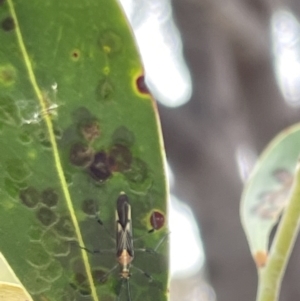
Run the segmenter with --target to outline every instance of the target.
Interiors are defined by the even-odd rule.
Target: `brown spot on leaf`
[[[13,18],[11,17],[6,17],[2,22],[2,29],[5,31],[10,31],[14,29],[15,29],[15,23]]]
[[[259,251],[253,256],[254,258],[254,260],[256,264],[257,268],[261,268],[265,266],[268,258],[268,255],[266,251]]]
[[[84,200],[81,207],[83,212],[89,215],[97,215],[95,214],[99,211],[99,207],[97,201],[93,199],[87,199],[85,200]]]
[[[71,54],[72,59],[75,61],[77,61],[80,57],[80,51],[78,49],[74,49]]]
[[[33,208],[37,206],[37,205],[40,200],[40,196],[38,191],[33,187],[29,187],[20,191],[20,199],[22,203],[26,206],[30,208]]]
[[[102,49],[106,54],[111,55],[120,52],[122,48],[122,41],[120,36],[114,32],[110,30],[107,31],[101,34],[100,39],[100,45]]]
[[[98,284],[102,284],[106,282],[107,280],[106,272],[102,270],[94,270],[92,273],[93,278],[96,285]]]
[[[293,175],[289,171],[279,168],[281,169],[276,169],[273,173],[274,178],[277,180],[280,185],[278,188],[267,191],[262,191],[258,196],[258,203],[251,209],[252,213],[258,216],[263,219],[274,219],[274,220],[278,219],[282,211],[287,204],[288,196],[290,192],[293,182]]]
[[[99,123],[95,120],[88,120],[88,121],[81,122],[83,123],[79,126],[80,130],[81,135],[82,133],[83,138],[89,142],[93,142],[94,140],[100,136],[100,128]]]
[[[126,146],[119,144],[117,144],[112,147],[109,153],[109,164],[111,171],[116,171],[123,172],[130,169],[130,167],[132,160],[132,155],[130,151]]]
[[[138,77],[136,81],[137,88],[140,93],[145,94],[149,94],[149,90],[146,84],[145,80],[144,75],[142,75]]]
[[[112,99],[114,91],[114,89],[110,79],[106,78],[105,78],[101,80],[100,80],[98,85],[97,86],[96,91],[97,99],[100,101],[104,99],[104,100],[108,100]]]
[[[11,65],[4,65],[0,66],[0,83],[4,85],[11,85],[15,83],[16,77],[16,72],[15,68]],[[10,101],[13,102],[11,99]],[[8,104],[7,102],[6,107]],[[8,101],[10,100],[6,100]]]
[[[267,204],[258,204],[251,209],[252,214],[259,216],[259,218],[263,219],[264,220],[269,220],[274,219],[272,220],[278,219],[282,209],[281,207],[277,207],[273,205]]]
[[[81,143],[76,143],[71,147],[70,154],[70,160],[72,164],[77,166],[86,167],[92,162],[94,157],[94,153],[93,149],[88,146]]]
[[[68,239],[74,238],[74,231],[73,224],[71,220],[68,216],[63,216],[65,217],[61,217],[57,224],[54,227],[56,232],[59,236],[63,238]]]
[[[133,145],[135,141],[135,137],[133,132],[129,131],[125,126],[119,126],[114,132],[112,136],[112,140],[114,144],[121,144],[126,146],[129,147]]]
[[[53,207],[57,205],[58,201],[58,195],[56,191],[52,188],[48,188],[43,191],[41,197],[42,195],[42,201],[45,205],[49,207]]]
[[[72,118],[74,123],[77,123],[82,121],[83,120],[90,119],[92,116],[90,112],[87,108],[82,106],[78,108],[72,112]]]
[[[53,224],[54,224],[57,219],[57,218],[54,212],[48,208],[46,207],[41,207],[37,212],[37,217],[40,222],[45,226],[49,226]]]
[[[61,139],[63,135],[63,132],[60,128],[56,127],[54,129],[54,134],[56,139]]]
[[[71,284],[72,287],[77,290],[83,295],[90,295],[91,293],[90,287],[89,287],[87,278],[86,277],[86,276],[80,273],[76,273],[74,276],[73,282]]]
[[[162,228],[164,225],[165,221],[165,217],[162,213],[158,211],[155,211],[151,214],[150,219],[150,223],[154,230],[158,230]]]
[[[273,175],[277,181],[283,185],[292,185],[293,177],[292,173],[285,169],[281,168],[277,169],[273,172]]]
[[[91,174],[93,178],[101,182],[106,180],[110,177],[111,173],[110,168],[108,163],[108,159],[106,154],[104,151],[100,151],[95,155],[94,160],[90,166],[89,167],[90,174]]]
[[[135,183],[141,183],[145,181],[148,175],[148,173],[147,166],[145,162],[137,158],[133,158],[131,165],[130,170],[124,172],[125,175],[128,180]]]

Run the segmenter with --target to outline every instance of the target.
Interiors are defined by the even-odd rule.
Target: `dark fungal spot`
[[[6,85],[6,86],[14,84],[16,79],[16,69],[11,65],[2,65],[4,66],[0,66],[0,84]],[[10,104],[8,103],[13,103],[13,101],[8,99],[6,99],[6,106]]]
[[[102,270],[100,270],[96,269],[98,270],[93,270],[92,274],[94,281],[96,285],[98,284],[102,284],[106,282],[107,281],[106,272]]]
[[[40,241],[43,234],[43,232],[41,228],[41,227],[32,225],[29,229],[28,232],[28,234],[30,241]]]
[[[89,215],[91,215],[95,216],[98,211],[99,211],[99,207],[97,201],[93,199],[87,199],[82,202],[82,206],[81,207],[83,212]]]
[[[6,17],[2,22],[2,29],[5,31],[10,31],[14,29],[15,27],[15,23],[13,18],[11,17]]]
[[[23,259],[25,260],[31,265],[36,268],[41,268],[45,267],[50,263],[51,259],[51,258],[44,248],[40,242],[31,242],[29,248],[24,248],[23,251]]]
[[[44,190],[43,190],[41,195],[42,199],[42,201],[45,205],[49,207],[53,207],[57,205],[58,201],[58,195],[56,191],[52,188],[48,188]]]
[[[72,59],[75,61],[77,61],[80,57],[80,51],[78,49],[74,49],[71,54]]]
[[[64,173],[64,177],[68,185],[72,185],[73,181],[73,177],[72,173],[65,171]]]
[[[98,120],[86,120],[82,122],[79,127],[80,131],[80,133],[86,141],[91,142],[92,142],[97,138],[100,136],[100,127],[98,122],[96,121]]]
[[[72,145],[70,152],[70,160],[72,164],[77,166],[86,167],[92,162],[94,157],[94,153],[92,149],[88,146],[81,143],[74,143],[76,144]]]
[[[41,207],[37,212],[37,214],[36,214],[39,221],[45,226],[49,226],[53,224],[54,224],[57,219],[57,218],[54,212],[48,208],[46,207]]]
[[[100,41],[100,45],[103,51],[109,55],[111,55],[118,52],[122,49],[122,41],[120,36],[113,32],[114,31],[109,30],[101,34]]]
[[[20,188],[22,187],[18,187],[17,183],[9,178],[5,178],[4,181],[4,191],[6,191],[6,193],[14,199],[20,194]]]
[[[158,211],[155,211],[151,214],[150,219],[150,223],[152,227],[154,230],[158,230],[162,228],[164,225],[165,221],[165,217],[162,213]]]
[[[63,135],[63,131],[59,128],[55,127],[57,128],[54,128],[54,134],[56,138],[57,139],[61,139]]]
[[[49,149],[52,147],[51,142],[48,140],[43,140],[45,141],[41,141],[41,145],[46,148]]]
[[[104,151],[100,151],[95,155],[94,160],[90,166],[89,167],[89,171],[93,178],[101,182],[106,180],[110,177],[111,173],[108,162],[108,159],[106,154]]]
[[[72,112],[72,119],[74,123],[77,123],[81,121],[82,120],[87,120],[91,118],[92,118],[92,116],[89,110],[85,107],[80,107],[78,108]]]
[[[79,287],[79,293],[83,296],[87,296],[91,295],[91,291],[87,283],[86,284]]]
[[[149,90],[146,84],[145,80],[144,75],[142,75],[138,77],[136,81],[136,85],[139,92],[143,94],[149,94]]]
[[[15,102],[10,98],[1,96],[0,99],[0,109],[1,107],[0,114],[0,124],[6,124],[10,126],[15,126],[20,124],[20,118],[18,112],[18,108]],[[2,76],[1,66],[0,69],[0,84],[2,81]]]
[[[80,273],[76,273],[72,282],[71,284],[70,282],[71,287],[72,287],[76,290],[78,290],[80,294],[85,296],[86,295],[90,295],[91,293],[90,287],[89,287],[87,278],[86,277],[86,276]]]
[[[6,162],[5,163],[6,170],[8,174],[12,180],[19,183],[23,182],[30,176],[32,172],[29,168],[26,162],[26,161],[19,159],[11,159]]]
[[[147,167],[146,163],[141,160],[137,158],[133,158],[130,169],[129,170],[124,172],[125,177],[130,181],[136,183],[141,183],[145,181],[148,175]]]
[[[63,269],[60,262],[57,260],[52,260],[49,265],[46,269],[42,271],[40,275],[46,280],[50,282],[52,282],[56,280],[62,276],[63,270]]]
[[[287,170],[283,168],[277,168],[273,173],[274,178],[280,183],[284,185],[291,185],[293,180],[293,176],[292,173]]]
[[[69,254],[70,250],[70,244],[68,241],[64,241],[51,229],[47,229],[47,230],[44,234],[41,242],[43,246],[50,255],[61,256],[66,256]]]
[[[73,238],[74,238],[74,231],[73,224],[71,220],[68,216],[63,216],[65,217],[61,217],[54,227],[56,232],[60,237],[68,239]]]
[[[32,140],[32,139],[29,133],[24,131],[25,132],[21,132],[18,137],[18,138],[22,144],[27,144],[31,142]]]
[[[74,270],[74,276],[77,271],[81,271],[84,270],[84,264],[81,259],[82,258],[76,257],[74,257],[70,262],[70,268],[71,268],[73,272]]]
[[[124,172],[124,171],[129,170],[132,160],[132,155],[130,151],[126,146],[119,144],[117,144],[112,147],[109,153],[109,163],[110,169],[111,171],[115,171]]]
[[[68,286],[68,287],[65,286],[62,290],[58,290],[56,294],[57,298],[53,300],[55,300],[72,301],[77,300],[75,296],[75,292],[72,290],[71,292],[71,287]],[[49,300],[44,300],[47,301]],[[44,301],[43,299],[42,301]]]
[[[26,206],[30,208],[35,208],[40,200],[40,196],[39,193],[35,188],[30,186],[31,187],[21,190],[20,195],[20,199],[22,203]]]
[[[37,139],[38,139],[42,146],[46,148],[51,148],[51,143],[49,139],[48,133],[46,133],[44,129],[39,129],[35,134]]]
[[[112,140],[114,144],[121,144],[126,146],[129,147],[133,145],[135,141],[135,137],[133,132],[129,131],[125,126],[119,126],[114,132],[112,136]]]
[[[107,78],[100,80],[98,86],[97,84],[96,92],[97,100],[99,101],[104,100],[108,100],[112,99],[114,90],[113,86],[111,82],[108,78]]]
[[[5,0],[0,0],[0,6],[2,6],[4,4]]]
[[[45,130],[39,130],[36,132],[36,136],[39,141],[44,141],[46,138],[47,137],[45,132],[43,131]]]

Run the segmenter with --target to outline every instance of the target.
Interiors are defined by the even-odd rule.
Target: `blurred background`
[[[120,0],[133,27],[145,66],[147,83],[158,102],[167,157],[171,191],[171,256],[172,274],[171,293],[172,301],[196,300],[245,301],[255,300],[257,280],[256,271],[239,218],[239,204],[243,186],[258,156],[272,138],[283,129],[299,121],[300,89],[300,3],[295,0],[278,1],[256,0]],[[298,281],[300,273],[300,244],[298,239],[283,282],[281,300],[291,301],[300,300],[300,291]]]

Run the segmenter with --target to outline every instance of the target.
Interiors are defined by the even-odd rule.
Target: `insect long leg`
[[[157,244],[155,248],[154,249],[155,253],[156,252],[166,239],[167,238],[168,238],[171,232],[169,232],[165,234]]]
[[[129,279],[126,280],[127,284],[128,298],[129,301],[133,300],[131,298],[131,294],[129,282]]]
[[[95,203],[93,205],[95,206],[93,206],[94,208],[95,218],[99,225],[101,225],[112,239],[113,239],[114,242],[115,240],[115,238],[107,228],[100,218],[97,212],[97,208]]]
[[[82,249],[83,249],[89,253],[93,254],[110,253],[115,253],[115,249],[107,249],[91,250],[85,247],[81,246],[78,246]],[[102,221],[96,213],[95,219],[96,217],[96,220],[105,230],[109,235],[112,240],[115,241],[115,239],[106,227]]]
[[[91,250],[85,247],[81,246],[78,246],[82,249],[83,249],[89,253],[94,254],[112,253],[115,253],[115,249],[111,249],[95,250]]]
[[[134,251],[151,253],[152,254],[157,254],[157,251],[159,248],[163,243],[169,235],[171,233],[169,232],[165,234],[160,240],[157,244],[154,249],[150,248],[135,248]]]
[[[133,265],[131,265],[131,267],[138,271],[149,279],[149,281],[153,281],[153,279],[151,275],[141,269],[136,267]]]
[[[120,288],[116,301],[119,301],[121,298],[122,290],[124,282],[126,281],[127,285],[127,291],[128,297],[128,301],[132,301],[131,296],[130,283],[130,279],[122,279],[121,287]]]
[[[149,230],[147,233],[140,236],[132,240],[135,242],[145,237],[154,232],[154,231]],[[150,231],[152,232],[149,232]]]
[[[95,216],[97,223],[98,221],[98,224],[102,226],[110,237],[115,243],[115,238],[107,228],[100,218],[99,217],[98,215]]]
[[[112,268],[100,278],[100,282],[101,282],[107,278],[119,265],[118,264],[116,265]]]

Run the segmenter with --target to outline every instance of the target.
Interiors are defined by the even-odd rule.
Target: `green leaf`
[[[0,250],[17,276],[35,301],[102,300],[127,300],[129,295],[127,281],[120,279],[118,268],[104,280],[103,275],[118,263],[115,253],[90,254],[78,246],[94,249],[115,249],[115,243],[107,232],[115,236],[115,218],[116,202],[121,190],[128,195],[132,209],[133,238],[142,237],[134,242],[137,248],[155,249],[168,232],[166,222],[166,187],[163,163],[163,151],[159,124],[155,105],[144,84],[142,67],[130,29],[116,1],[109,0],[61,1],[57,0],[45,1],[0,0],[0,133],[1,137],[0,158],[1,171],[0,180]],[[131,271],[129,286],[131,300],[167,300],[168,270],[167,258],[168,244],[166,239],[154,253],[136,252]],[[98,214],[104,226],[100,226],[94,217]],[[144,272],[152,276],[152,282],[145,276]],[[154,226],[157,231],[147,234]]]
[[[300,123],[285,130],[281,133],[270,143],[257,162],[246,186],[243,193],[241,204],[241,215],[242,221],[253,257],[258,267],[264,266],[267,260],[269,245],[269,238],[271,230],[278,221],[280,215],[287,204],[293,181],[296,165],[300,152]]]

